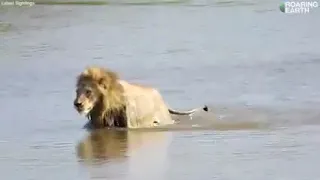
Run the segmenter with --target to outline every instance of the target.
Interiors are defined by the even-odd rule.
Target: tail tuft
[[[208,111],[209,110],[207,105],[205,105],[203,109],[204,111]]]

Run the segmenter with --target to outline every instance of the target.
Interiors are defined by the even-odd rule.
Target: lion
[[[154,88],[128,82],[119,78],[118,74],[109,69],[96,66],[89,66],[77,76],[76,87],[76,95],[73,104],[78,113],[88,118],[90,127],[95,128],[113,127],[133,129],[154,127],[164,125],[170,125],[175,123],[170,114],[181,115],[190,115],[197,111],[201,110],[208,111],[208,107],[206,106],[185,111],[180,111],[172,109],[167,106],[158,90]]]

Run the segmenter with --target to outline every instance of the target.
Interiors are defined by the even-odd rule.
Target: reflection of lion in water
[[[121,131],[97,130],[95,131],[91,131],[87,137],[80,142],[77,146],[77,154],[79,158],[86,161],[97,160],[120,159],[118,160],[124,159],[127,152],[128,147],[127,138],[127,131]]]
[[[137,131],[115,130],[112,129],[108,130],[99,129],[99,130],[90,131],[86,137],[80,141],[76,147],[77,153],[78,158],[87,162],[107,162],[104,160],[117,160],[121,161],[131,156],[137,155],[137,153],[142,154],[147,150],[154,149],[158,150],[157,154],[165,153],[165,149],[167,149],[167,145],[171,142],[171,134],[167,132],[147,131]]]
[[[76,97],[74,101],[74,106],[79,113],[85,115],[90,119],[89,123],[93,128],[110,127],[139,128],[155,127],[154,126],[173,124],[174,122],[169,114],[185,115],[189,115],[201,109],[208,111],[207,105],[202,108],[197,108],[187,111],[182,112],[174,110],[168,108],[158,91],[153,88],[129,83],[119,79],[116,73],[104,68],[96,67],[90,67],[86,69],[78,76],[77,81]]]

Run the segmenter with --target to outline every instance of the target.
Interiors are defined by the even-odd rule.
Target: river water
[[[320,147],[320,85],[319,81],[320,69],[320,26],[319,21],[320,9],[314,9],[308,14],[284,14],[279,9],[280,1],[275,0],[247,1],[196,0],[179,3],[148,3],[136,4],[113,2],[107,5],[94,5],[87,3],[80,5],[53,5],[49,3],[30,7],[0,6],[0,107],[2,114],[0,125],[0,159],[1,179],[21,180],[62,179],[74,180],[99,179],[163,179],[276,180],[315,180],[319,177]],[[116,71],[126,80],[154,86],[158,88],[170,106],[179,109],[186,109],[208,104],[210,108],[210,113],[197,113],[192,118],[182,117],[179,125],[158,130],[146,131],[99,131],[89,132],[82,128],[86,121],[84,117],[79,116],[73,108],[75,78],[86,66],[95,64],[108,67]]]

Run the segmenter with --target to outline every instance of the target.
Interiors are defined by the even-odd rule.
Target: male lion
[[[74,101],[74,106],[80,115],[85,115],[88,117],[90,126],[94,128],[112,127],[131,128],[143,128],[173,124],[174,121],[169,114],[184,115],[189,115],[199,110],[203,109],[204,111],[208,111],[208,107],[197,108],[187,111],[180,112],[180,111],[169,109],[162,98],[159,92],[153,88],[129,83],[123,80],[119,79],[118,75],[110,70],[105,68],[95,67],[88,67],[77,77],[76,90],[76,97]]]

